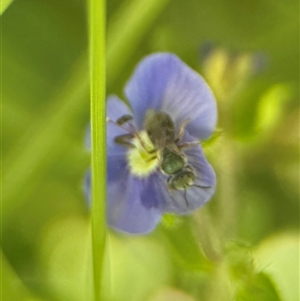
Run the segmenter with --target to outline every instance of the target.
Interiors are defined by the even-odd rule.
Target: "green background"
[[[298,1],[183,0],[107,0],[107,94],[115,93],[124,99],[123,89],[135,66],[146,55],[160,50],[175,53],[207,80],[215,94],[218,103],[219,121],[216,131],[212,138],[204,143],[206,154],[217,173],[218,185],[216,194],[206,206],[188,217],[167,216],[152,234],[141,237],[131,237],[108,231],[105,277],[105,300],[113,301],[202,300],[206,301],[239,300],[272,300],[297,301],[299,297],[299,7]],[[1,30],[2,162],[2,227],[1,231],[2,265],[2,300],[76,301],[90,300],[92,287],[90,217],[83,193],[84,175],[90,164],[90,156],[84,146],[84,138],[89,118],[88,22],[86,2],[78,0],[26,1],[16,0],[2,2]]]

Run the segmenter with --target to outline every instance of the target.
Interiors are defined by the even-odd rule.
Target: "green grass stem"
[[[106,125],[105,93],[106,79],[105,67],[106,63],[105,40],[105,0],[90,0],[89,13],[90,27],[90,80],[91,102],[91,130],[92,152],[92,233],[94,284],[94,300],[98,301],[102,300],[102,275],[104,263],[104,258],[106,234],[105,202],[106,198]]]

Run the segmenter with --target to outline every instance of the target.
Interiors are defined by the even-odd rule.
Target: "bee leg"
[[[125,114],[120,117],[115,121],[114,121],[107,117],[105,121],[110,122],[123,129],[129,133],[129,134],[120,135],[115,138],[115,142],[122,145],[130,147],[134,147],[134,146],[131,142],[127,141],[125,141],[135,137],[138,139],[141,145],[147,153],[151,154],[156,152],[158,150],[154,149],[149,151],[143,140],[140,136],[137,130],[134,125],[130,122],[133,118],[133,116],[128,114]],[[126,128],[125,125],[129,125]],[[157,157],[153,157],[154,160]]]
[[[115,121],[114,121],[107,117],[106,121],[112,123],[128,132],[128,134],[121,135],[116,137],[115,140],[116,143],[132,148],[135,146],[129,141],[135,137],[137,138],[144,149],[147,150],[145,145],[134,125],[130,122],[133,118],[133,116],[128,114],[125,114],[120,117]],[[124,126],[129,125],[126,127]]]
[[[150,153],[154,152],[153,150],[149,151],[148,152],[147,147],[143,140],[140,136],[138,132],[134,129],[135,136],[136,136],[144,150],[148,153]]]
[[[179,142],[183,136],[185,131],[186,126],[191,120],[190,118],[186,118],[188,119],[183,120],[180,125],[179,129],[179,133],[177,139],[176,137],[175,143]]]
[[[148,150],[143,146],[145,150],[148,154],[154,154],[151,158],[147,160],[148,161],[146,162],[151,161],[158,158],[157,154],[157,150],[156,149]]]
[[[130,119],[126,121],[126,117],[128,119],[130,115],[126,116],[128,115],[124,115],[122,116],[115,121],[111,120],[108,116],[106,119],[106,122],[109,122],[121,128],[127,132],[130,133],[132,132],[132,128],[128,129],[128,126],[127,128],[123,126],[127,123],[131,127],[131,124],[127,122],[130,120]]]
[[[120,117],[115,121],[114,121],[108,117],[106,119],[107,122],[115,123],[113,124],[120,126],[121,128],[123,124],[127,123],[133,119],[133,116],[128,114],[125,114]]]
[[[147,153],[152,154],[152,153],[156,153],[157,150],[155,149],[151,149],[153,150],[147,151]]]
[[[198,145],[201,143],[198,141],[193,141],[191,142],[187,142],[180,145],[178,145],[178,148],[181,150],[187,148],[193,147]]]
[[[115,121],[114,121],[107,117],[105,121],[112,123],[128,132],[128,134],[120,135],[114,138],[115,142],[121,145],[126,146],[130,148],[134,148],[135,146],[128,140],[130,140],[136,137],[139,141],[141,145],[147,153],[151,154],[156,152],[156,149],[151,150],[149,151],[146,146],[143,140],[140,136],[134,125],[130,122],[133,118],[133,116],[129,115],[124,115],[120,117]],[[125,128],[124,125],[129,125]],[[152,158],[155,160],[156,156]]]
[[[156,155],[146,160],[146,162],[149,162],[155,159],[157,159],[157,156]]]
[[[173,196],[172,191],[173,189],[170,183],[172,178],[172,176],[170,176],[167,180],[167,188],[171,196]]]
[[[123,115],[119,118],[116,120],[116,123],[119,125],[123,125],[124,123],[128,123],[127,122],[132,120],[133,118],[133,116],[128,114],[124,114],[126,115]]]
[[[157,152],[157,150],[156,149],[148,150],[148,149],[145,143],[142,139],[138,133],[139,132],[135,132],[135,135],[139,141],[144,150],[149,154],[152,154]],[[154,160],[157,156],[154,156],[156,157],[153,157]],[[152,159],[153,158],[149,159],[152,160]]]
[[[129,133],[133,133],[137,138],[141,140],[135,127],[130,121],[134,118],[132,117],[134,116],[127,114],[120,116],[116,121],[111,120],[108,116],[106,119],[107,122],[110,122],[123,129],[127,132]]]
[[[135,148],[134,144],[130,140],[134,138],[134,135],[130,134],[124,134],[122,135],[116,136],[114,139],[115,143],[116,143],[123,146],[130,148]]]
[[[186,195],[186,185],[184,188],[184,197],[187,207],[189,207],[189,206]]]

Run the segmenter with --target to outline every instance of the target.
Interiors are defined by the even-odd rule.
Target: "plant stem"
[[[106,55],[105,50],[105,0],[90,0],[89,12],[90,24],[90,81],[91,101],[91,129],[92,151],[92,228],[93,260],[94,282],[94,301],[100,301],[102,296],[102,276],[104,261],[106,234],[105,204],[106,194],[106,143],[105,139],[106,133],[105,87],[106,83],[105,72]]]

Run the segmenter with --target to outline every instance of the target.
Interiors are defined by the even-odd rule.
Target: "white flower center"
[[[127,158],[129,167],[132,174],[139,177],[146,177],[157,169],[158,165],[158,160],[156,152],[151,152],[154,148],[146,132],[142,131],[138,133],[139,137],[133,138],[132,142],[136,148],[129,149],[127,153]]]

